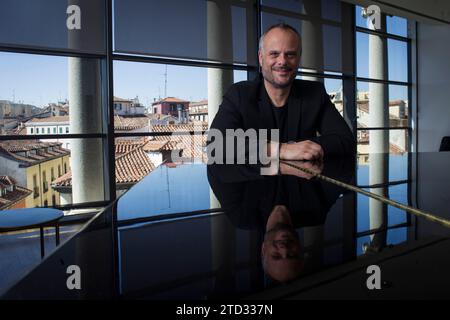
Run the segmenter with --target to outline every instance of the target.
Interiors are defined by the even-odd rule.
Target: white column
[[[102,111],[101,94],[101,68],[99,60],[74,57],[69,58],[69,93],[70,115],[70,132],[74,134],[81,133],[97,133],[101,132],[102,125],[101,116]],[[103,169],[103,160],[102,143],[101,139],[72,139],[71,144],[72,195],[74,203],[93,201],[100,201],[104,200]]]
[[[102,133],[102,95],[101,72],[101,64],[100,59],[69,57],[68,62],[69,105],[70,133],[75,134]],[[103,172],[103,152],[101,139],[71,139],[70,144],[71,149],[72,195],[73,203],[78,203],[92,201],[101,201],[105,199]],[[80,6],[81,13],[81,29],[68,30],[68,47],[75,50],[92,45],[104,37],[102,29],[98,24],[98,16],[102,7],[98,5],[96,1],[67,0],[67,4]]]
[[[301,60],[303,66],[307,67],[312,72],[318,73],[323,71],[324,67],[323,38],[323,34],[322,25],[319,19],[322,15],[321,8],[322,10],[321,1],[313,0],[304,0],[303,2],[304,14],[308,15],[309,19],[302,20],[301,31],[303,47]],[[302,80],[317,81],[324,82],[323,78],[307,76],[302,76]]]
[[[232,38],[231,3],[227,0],[207,0],[207,45],[208,59],[213,61],[225,63],[232,63],[233,59]],[[212,218],[211,225],[211,241],[213,270],[217,271],[216,281],[219,286],[235,286],[232,282],[234,272],[235,250],[235,233],[233,228],[226,216]],[[208,102],[209,126],[214,118],[222,101],[224,94],[233,83],[233,71],[214,68],[208,68]],[[211,207],[219,207],[221,206],[210,188],[210,201]]]
[[[373,130],[369,132],[369,185],[380,184],[388,182],[389,142],[389,131],[385,130]],[[369,127],[389,127],[388,99],[388,84],[376,83],[371,82],[369,85]],[[369,78],[384,80],[388,79],[387,43],[386,39],[375,35],[369,35]],[[370,229],[379,229],[387,226],[387,206],[379,201],[371,198],[369,201]],[[380,249],[385,245],[386,239],[386,233],[382,232],[371,236],[372,241],[371,246]],[[387,187],[381,188],[371,188],[370,191],[381,196],[387,196]],[[380,32],[386,30],[386,17],[381,14],[381,27]],[[374,22],[369,19],[369,26],[371,30],[375,30]]]
[[[231,14],[231,3],[227,0],[207,0],[207,45],[208,59],[219,62],[228,63],[233,63],[232,25]],[[208,110],[209,126],[214,118],[222,101],[224,94],[233,83],[233,71],[214,68],[208,68]]]

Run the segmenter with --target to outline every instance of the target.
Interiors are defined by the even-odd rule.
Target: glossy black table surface
[[[207,300],[251,297],[282,288],[343,267],[368,257],[372,259],[386,254],[398,247],[411,248],[448,239],[450,229],[372,198],[291,167],[285,168],[281,175],[261,176],[258,168],[239,165],[207,165],[200,163],[185,163],[173,168],[160,166],[97,216],[77,234],[58,249],[2,297],[8,299],[184,299]],[[450,176],[446,168],[450,160],[450,153],[426,153],[428,154],[371,155],[363,161],[351,159],[328,159],[322,164],[297,164],[346,185],[355,186],[412,208],[416,208],[444,219],[450,218],[449,196]],[[68,278],[67,268],[72,265],[80,266],[82,290],[69,290],[66,283]],[[384,172],[370,172],[383,161],[388,164]]]

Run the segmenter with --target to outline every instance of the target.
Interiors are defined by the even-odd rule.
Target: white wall
[[[438,151],[440,144],[441,138],[446,135],[450,135],[450,37],[450,26],[433,25],[420,23],[417,30],[418,44],[418,152],[425,152]]]

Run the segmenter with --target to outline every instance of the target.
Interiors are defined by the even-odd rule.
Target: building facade
[[[183,100],[176,98],[172,97],[168,97],[161,100],[152,103],[152,109],[154,114],[159,114],[170,115],[178,118],[179,122],[186,123],[189,118],[189,101]]]
[[[62,148],[61,143],[51,142],[53,143],[45,142],[25,140],[19,141],[4,142],[0,144],[0,175],[7,175],[13,177],[17,184],[26,188],[33,192],[25,198],[25,207],[51,206],[60,204],[58,192],[51,188],[51,182],[66,173],[70,170],[70,154],[69,150]]]
[[[69,115],[66,116],[54,116],[46,118],[34,118],[24,124],[26,130],[26,134],[29,135],[43,134],[48,135],[53,135],[70,134],[70,128]],[[70,139],[59,139],[45,139],[44,142],[57,142],[62,143],[63,148],[70,149]]]
[[[140,104],[138,97],[135,98],[130,100],[117,97],[114,97],[114,102],[113,100],[114,108],[114,114],[117,115],[121,116],[132,115],[143,115],[145,112],[145,108],[144,106]]]
[[[189,116],[190,120],[195,121],[199,121],[208,122],[208,100],[200,100],[202,101],[195,102],[191,102],[189,105]]]

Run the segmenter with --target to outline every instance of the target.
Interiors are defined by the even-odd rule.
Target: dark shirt
[[[281,107],[277,107],[273,105],[268,94],[266,90],[264,88],[264,98],[269,102],[268,105],[270,105],[272,110],[272,114],[275,125],[276,128],[279,129],[279,135],[280,142],[284,143],[288,142],[288,137],[287,118],[288,102],[286,102],[286,104]]]
[[[276,127],[279,131],[280,137],[279,137],[281,142],[287,142],[287,131],[286,120],[287,108],[287,104],[281,107],[276,107],[272,105],[272,109]]]

